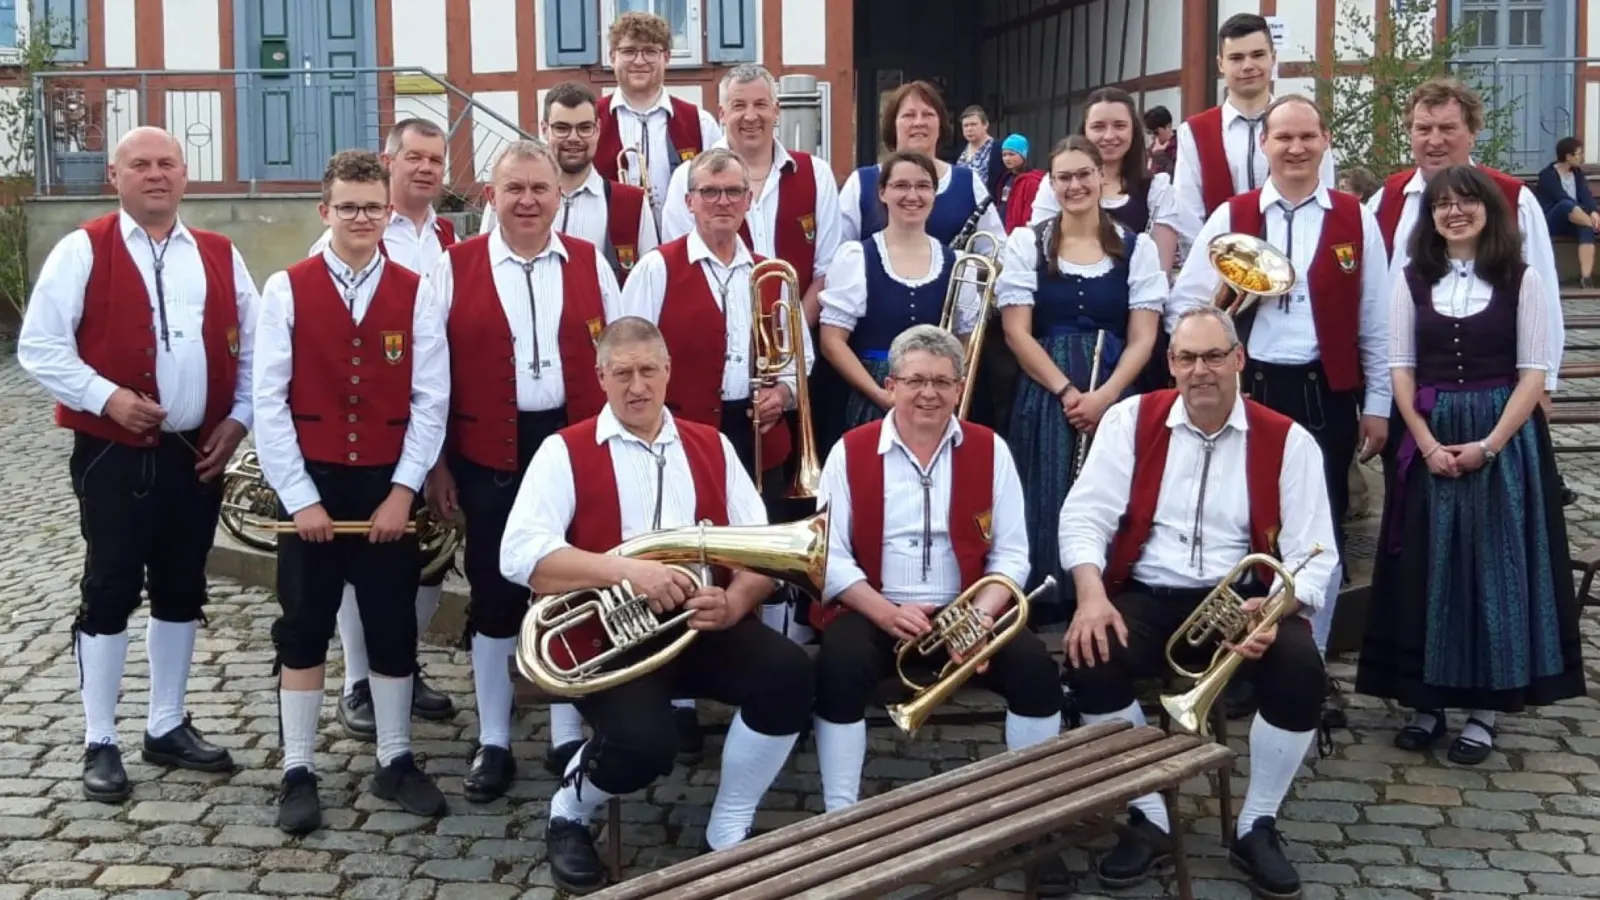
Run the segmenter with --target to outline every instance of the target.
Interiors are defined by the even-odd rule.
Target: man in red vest
[[[206,560],[213,543],[222,500],[221,473],[252,422],[250,386],[256,288],[237,250],[225,236],[186,227],[178,217],[187,171],[179,143],[161,129],[142,126],[126,134],[114,150],[109,174],[119,196],[120,210],[92,220],[62,239],[48,254],[33,289],[18,338],[18,362],[57,399],[56,422],[74,432],[69,468],[86,546],[79,608],[72,629],[85,717],[84,796],[101,802],[122,803],[132,793],[118,746],[115,711],[128,648],[128,621],[148,586],[150,609],[146,642],[151,687],[141,755],[149,763],[209,772],[232,770],[230,752],[205,740],[185,716],[184,701],[198,624],[206,598]]]
[[[594,165],[599,129],[596,108],[598,101],[590,87],[576,82],[564,82],[548,90],[545,97],[541,136],[554,152],[560,171],[561,206],[554,225],[557,231],[597,245],[613,268],[616,282],[623,283],[638,259],[658,245],[656,225],[642,189],[604,179]],[[479,233],[490,234],[499,220],[492,204],[484,212]]]
[[[1204,305],[1185,312],[1173,330],[1168,358],[1177,387],[1120,401],[1103,418],[1087,460],[1060,513],[1061,560],[1076,584],[1077,609],[1065,639],[1068,680],[1087,725],[1116,719],[1146,725],[1133,685],[1168,672],[1165,644],[1201,601],[1250,553],[1270,554],[1291,569],[1305,563],[1294,582],[1294,609],[1257,635],[1228,635],[1251,665],[1235,677],[1254,679],[1261,704],[1249,734],[1250,781],[1230,854],[1262,897],[1297,897],[1300,878],[1283,852],[1275,817],[1316,732],[1326,677],[1306,614],[1321,606],[1337,558],[1320,451],[1308,431],[1286,417],[1239,396],[1236,384],[1246,358],[1230,317]],[[1133,836],[1125,836],[1097,867],[1101,884],[1113,888],[1135,885],[1171,858],[1169,811],[1157,794],[1133,800],[1128,817]],[[1270,568],[1256,567],[1237,586],[1252,613],[1280,589]],[[1215,648],[1178,653],[1178,664],[1203,669]]]
[[[629,12],[618,15],[608,31],[611,67],[617,82],[617,92],[601,99],[597,107],[600,126],[595,165],[605,179],[645,187],[657,226],[672,171],[714,144],[722,135],[714,117],[699,106],[669,94],[663,84],[673,45],[672,28],[664,18],[645,12]],[[643,184],[643,170],[648,170],[649,184]],[[620,170],[618,157],[626,151],[626,157]],[[699,32],[691,32],[693,40],[699,40]]]
[[[892,674],[895,644],[927,636],[933,615],[985,575],[1000,575],[1024,586],[1030,571],[1022,485],[1005,441],[986,427],[954,419],[965,356],[961,341],[939,327],[919,324],[896,336],[889,349],[891,373],[885,384],[894,403],[886,419],[848,431],[827,457],[817,502],[832,509],[825,603],[812,617],[824,629],[817,667],[817,697],[814,722],[826,811],[844,808],[857,801],[867,742],[865,710],[880,679]],[[1058,667],[1038,637],[1026,630],[1002,646],[979,678],[1007,699],[1006,745],[1014,751],[1058,735],[1062,700]],[[1049,857],[1038,869],[1046,896],[1065,895],[1073,884],[1060,857]],[[1012,595],[1000,585],[988,585],[971,600],[992,622],[1013,605]]]
[[[571,760],[552,800],[545,841],[555,883],[565,890],[585,894],[604,885],[604,871],[589,832],[589,817],[611,797],[641,790],[674,768],[673,696],[707,697],[738,708],[724,744],[719,786],[706,829],[706,842],[713,851],[731,847],[746,838],[761,797],[779,773],[810,713],[814,678],[805,652],[751,616],[775,586],[772,578],[739,571],[726,583],[699,586],[662,563],[607,554],[623,541],[645,533],[708,521],[714,526],[766,524],[762,502],[726,435],[664,409],[674,365],[661,332],[646,320],[627,316],[610,324],[600,336],[596,365],[608,402],[599,415],[566,428],[538,448],[511,511],[500,550],[501,574],[541,594],[614,589],[626,584],[658,614],[680,609],[693,610],[687,626],[700,633],[675,659],[655,671],[575,701],[595,735]],[[589,646],[582,635],[572,634],[572,646]]]
[[[321,217],[334,231],[327,251],[271,276],[264,288],[256,346],[254,390],[258,419],[257,449],[264,476],[279,498],[280,514],[295,529],[278,537],[277,591],[282,612],[273,627],[279,695],[284,775],[279,797],[278,826],[289,834],[304,835],[321,826],[321,812],[314,763],[328,643],[334,632],[343,585],[353,584],[370,661],[378,768],[372,782],[374,794],[419,817],[442,815],[446,802],[433,781],[418,768],[409,745],[417,635],[416,617],[395,614],[395,601],[414,597],[422,560],[416,536],[409,529],[415,501],[444,441],[450,374],[442,311],[428,282],[401,265],[390,265],[378,250],[391,212],[384,169],[375,154],[354,149],[333,155],[323,176]]]
[[[1265,185],[1270,165],[1260,142],[1263,112],[1272,101],[1271,80],[1277,57],[1268,21],[1256,13],[1237,13],[1223,22],[1218,31],[1218,71],[1226,86],[1226,101],[1186,119],[1177,130],[1173,181],[1176,228],[1160,222],[1152,235],[1172,259],[1178,247],[1195,245],[1197,234],[1210,215],[1233,196]],[[1331,153],[1322,160],[1320,176],[1324,184],[1334,185],[1335,169]]]
[[[451,247],[430,278],[446,310],[451,362],[451,407],[446,456],[435,466],[427,484],[427,500],[442,521],[466,516],[465,561],[471,596],[468,619],[479,720],[478,748],[463,784],[468,801],[486,803],[505,795],[516,770],[510,747],[512,692],[509,665],[530,597],[526,583],[506,581],[499,572],[499,550],[506,521],[528,462],[545,439],[568,424],[597,415],[605,400],[594,373],[595,343],[605,323],[616,318],[620,293],[610,267],[593,243],[554,232],[553,223],[562,207],[556,156],[541,142],[523,140],[506,145],[492,169],[488,196],[498,211],[496,231]],[[552,747],[574,752],[582,741],[581,719],[569,704],[552,705]]]

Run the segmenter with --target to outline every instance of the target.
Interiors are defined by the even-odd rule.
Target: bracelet
[[[1423,454],[1423,459],[1425,460],[1431,457],[1435,453],[1443,447],[1442,443],[1436,443],[1436,445],[1430,450]]]
[[[1063,399],[1065,394],[1072,389],[1073,385],[1069,378],[1065,384],[1055,393],[1056,399]]]

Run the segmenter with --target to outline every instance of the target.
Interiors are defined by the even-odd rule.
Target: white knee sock
[[[1166,804],[1162,797],[1155,792],[1135,798],[1129,804],[1130,808],[1138,809],[1145,818],[1164,832],[1170,832],[1170,820]],[[1084,725],[1093,725],[1113,721],[1127,721],[1135,727],[1142,727],[1148,724],[1145,714],[1136,700],[1123,710],[1105,714],[1081,713]]]
[[[1486,730],[1474,722],[1466,722],[1459,736],[1466,740],[1476,742],[1486,746],[1493,746],[1494,742],[1493,736]],[[1496,712],[1489,710],[1466,710],[1467,718],[1479,720],[1488,727],[1493,728],[1496,720]]]
[[[771,736],[755,732],[744,723],[741,712],[732,720],[724,746],[719,787],[706,829],[707,841],[712,850],[721,850],[736,845],[746,838],[760,800],[782,769],[799,735]]]
[[[508,663],[515,650],[517,638],[492,638],[476,633],[472,639],[472,658],[479,722],[479,744],[509,749],[513,692]]]
[[[362,624],[353,586],[345,584],[337,620],[344,660],[344,681],[343,694],[349,695],[357,682],[367,680],[370,674]]]
[[[817,744],[824,798],[825,811],[830,812],[852,805],[859,799],[860,786],[867,745],[867,732],[865,720],[844,724],[835,723],[816,717],[813,721],[813,733]]]
[[[413,679],[409,676],[399,678],[379,675],[372,673],[369,681],[372,693],[376,731],[377,756],[380,766],[386,766],[397,757],[410,751],[410,729],[413,689]]]
[[[787,628],[791,613],[790,605],[786,602],[765,603],[760,607],[763,624],[780,634],[787,634]]]
[[[81,696],[85,714],[85,745],[117,744],[115,712],[129,644],[127,630],[115,635],[78,635],[77,655],[82,677]]]
[[[1059,713],[1041,717],[1023,717],[1008,710],[1005,720],[1005,737],[1008,750],[1019,750],[1042,742],[1056,736],[1060,733],[1061,722]]]
[[[301,767],[314,772],[314,757],[323,692],[317,691],[279,689],[280,714],[283,737],[283,768],[285,772]]]
[[[1289,732],[1268,723],[1257,713],[1252,724],[1249,742],[1249,785],[1237,823],[1237,835],[1241,837],[1248,833],[1258,819],[1264,816],[1276,816],[1315,736],[1315,731]]]
[[[147,721],[147,734],[156,737],[164,736],[184,722],[184,701],[197,630],[197,622],[173,623],[151,617],[147,621],[147,652],[151,682]]]
[[[442,585],[422,585],[418,587],[416,598],[417,632],[419,643],[425,635],[440,604],[443,589]]]
[[[568,703],[553,703],[549,706],[550,742],[552,747],[558,747],[564,744],[584,739],[583,720],[575,705]]]
[[[613,796],[595,786],[586,778],[572,780],[559,788],[550,803],[550,815],[552,819],[557,818],[588,824],[594,812]],[[583,752],[581,748],[568,762],[565,773],[569,777],[582,762]]]
[[[696,709],[696,700],[692,698],[687,699],[676,699],[672,701],[673,707],[681,709]]]
[[[1312,619],[1312,630],[1315,643],[1320,653],[1325,659],[1327,652],[1327,646],[1335,616],[1338,600],[1343,578],[1343,564],[1335,566],[1326,591],[1323,605],[1314,612]]]

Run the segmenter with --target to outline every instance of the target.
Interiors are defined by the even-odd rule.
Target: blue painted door
[[[1464,60],[1475,65],[1468,80],[1496,87],[1500,104],[1515,102],[1516,137],[1511,168],[1518,172],[1535,172],[1553,160],[1555,142],[1574,133],[1576,126],[1574,98],[1575,68],[1569,60],[1573,55],[1571,19],[1575,10],[1572,0],[1457,0],[1452,5],[1456,24],[1473,26]]]

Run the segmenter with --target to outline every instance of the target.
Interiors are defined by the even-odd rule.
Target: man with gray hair
[[[814,727],[827,812],[857,802],[867,742],[865,711],[877,682],[891,673],[895,643],[928,636],[936,613],[987,575],[999,575],[1023,586],[1030,575],[1023,489],[1006,442],[989,428],[955,419],[964,365],[962,344],[936,325],[917,325],[899,334],[890,345],[890,373],[885,382],[893,404],[885,419],[848,431],[827,457],[817,501],[830,509],[830,546],[822,607],[813,610],[812,623],[821,630]],[[1007,699],[1006,738],[1008,750],[1020,749],[1056,736],[1060,728],[1061,695],[1058,668],[1037,636],[1025,630],[1001,647],[978,678]],[[973,604],[993,624],[1014,601],[1004,585],[989,584],[972,597]],[[1039,865],[1040,886],[1051,896],[1064,894],[1072,884],[1061,858],[1052,856]]]

